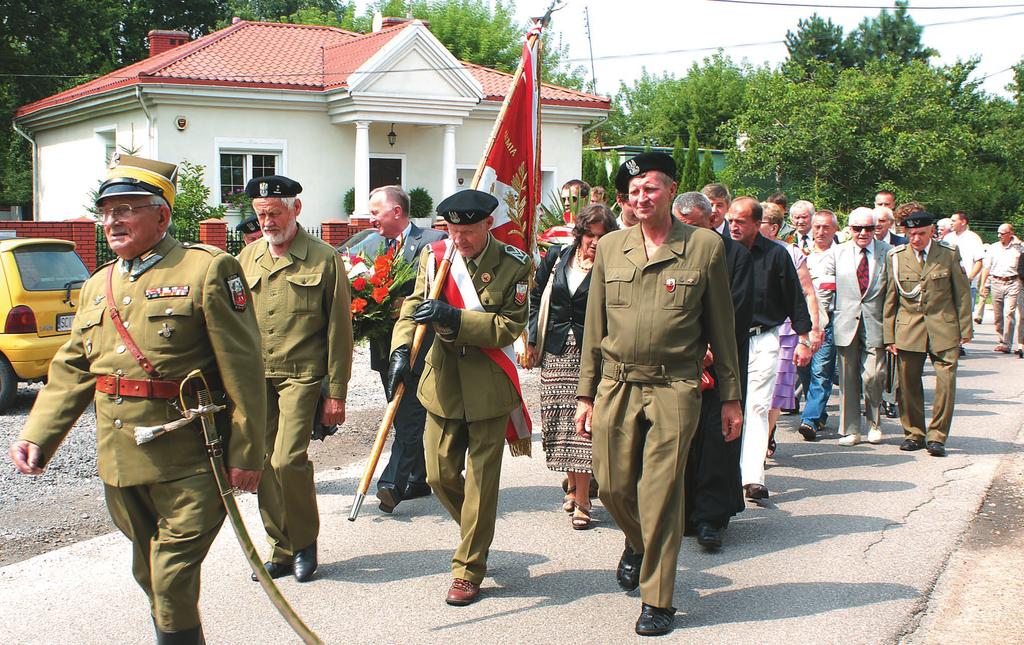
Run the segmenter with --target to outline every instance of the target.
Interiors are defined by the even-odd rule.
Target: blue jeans
[[[806,388],[807,394],[807,400],[801,416],[801,422],[815,428],[819,425],[823,426],[827,419],[826,407],[832,390],[837,354],[833,336],[833,327],[830,322],[825,328],[821,347],[813,356],[810,366],[810,375],[809,382]]]

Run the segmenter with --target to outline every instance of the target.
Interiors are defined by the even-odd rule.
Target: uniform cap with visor
[[[120,196],[156,196],[162,198],[171,209],[174,202],[177,165],[133,156],[114,154],[107,178],[98,189],[96,201],[97,206],[106,198]]]

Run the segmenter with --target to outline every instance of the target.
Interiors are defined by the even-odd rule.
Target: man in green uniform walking
[[[931,456],[945,456],[945,443],[951,426],[955,400],[956,376],[960,346],[969,342],[973,336],[972,307],[969,282],[960,264],[959,251],[945,243],[933,240],[934,217],[925,211],[918,211],[907,216],[903,221],[909,243],[892,248],[887,257],[890,276],[883,311],[883,340],[889,352],[896,355],[900,392],[900,416],[906,438],[899,449],[912,452],[925,447]],[[935,393],[931,422],[925,427],[922,373],[926,357],[931,360],[935,373]]]
[[[422,251],[414,293],[406,299],[394,330],[387,388],[390,400],[398,383],[409,374],[409,356],[417,323],[432,323],[437,335],[428,352],[416,395],[428,412],[424,436],[427,480],[435,495],[460,526],[462,539],[452,558],[453,581],[445,599],[449,605],[467,605],[477,599],[486,570],[487,555],[494,533],[503,445],[509,434],[509,422],[527,423],[514,365],[505,351],[522,332],[528,320],[527,300],[531,262],[523,251],[499,242],[489,233],[498,199],[482,191],[464,190],[444,199],[436,210],[447,221],[450,240],[437,242]],[[450,243],[456,250],[441,299],[428,299],[435,270]],[[524,448],[513,444],[513,453]]]
[[[317,566],[316,541],[320,527],[312,467],[307,452],[322,384],[326,377],[327,390],[320,422],[328,426],[343,423],[353,348],[349,284],[341,259],[331,246],[309,235],[296,223],[302,204],[296,196],[303,190],[299,183],[286,177],[274,175],[252,179],[246,186],[264,238],[245,247],[238,257],[251,292],[261,334],[268,413],[266,419],[266,464],[259,490],[259,507],[273,552],[265,566],[274,578],[292,573],[300,583],[309,580]]]
[[[643,636],[670,632],[675,611],[672,600],[679,548],[684,528],[684,474],[688,450],[700,417],[702,360],[710,342],[722,405],[722,432],[728,442],[738,438],[742,426],[741,391],[733,313],[723,242],[714,232],[686,225],[672,217],[671,207],[677,186],[673,158],[661,153],[644,153],[622,164],[616,178],[616,190],[627,193],[640,225],[609,234],[600,241],[593,269],[583,344],[576,419],[578,433],[593,440],[595,477],[600,481],[600,498],[626,536],[626,545],[617,569],[618,584],[629,591],[639,586],[643,605],[635,630]]]
[[[95,400],[99,476],[103,481],[108,510],[116,526],[133,542],[133,576],[149,597],[158,643],[195,644],[203,642],[198,606],[201,565],[226,515],[203,443],[193,424],[137,446],[135,427],[161,425],[182,417],[174,406],[182,378],[199,368],[210,384],[215,403],[229,403],[229,411],[217,416],[222,434],[231,436],[226,456],[228,481],[236,488],[254,493],[260,478],[264,446],[265,399],[262,388],[259,334],[240,266],[232,256],[212,247],[180,244],[166,233],[175,194],[175,165],[123,155],[99,190],[97,202],[105,235],[118,259],[100,268],[84,285],[70,337],[51,362],[47,385],[40,391],[24,429],[8,451],[19,472],[40,475],[81,413]]]

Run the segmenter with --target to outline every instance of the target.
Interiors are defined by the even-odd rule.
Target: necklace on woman
[[[582,247],[579,247],[575,253],[575,265],[577,269],[584,272],[588,272],[592,269],[594,262],[592,259],[584,259],[582,252]]]

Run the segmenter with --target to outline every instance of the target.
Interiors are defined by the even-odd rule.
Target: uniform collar
[[[672,217],[670,230],[665,240],[651,258],[647,258],[643,235],[640,224],[628,229],[623,249],[625,257],[638,268],[643,270],[648,264],[659,263],[670,260],[677,256],[683,256],[685,252],[685,247],[694,227],[685,224]]]
[[[155,246],[144,252],[137,257],[129,260],[119,259],[117,265],[120,272],[129,276],[132,280],[136,279],[154,266],[169,253],[171,249],[178,245],[177,241],[165,232],[161,239]]]
[[[269,243],[265,238],[256,243],[260,245],[255,252],[256,259],[261,267],[272,273],[291,265],[296,261],[306,260],[311,239],[309,234],[299,225],[297,231],[287,252],[278,263],[269,250]]]

